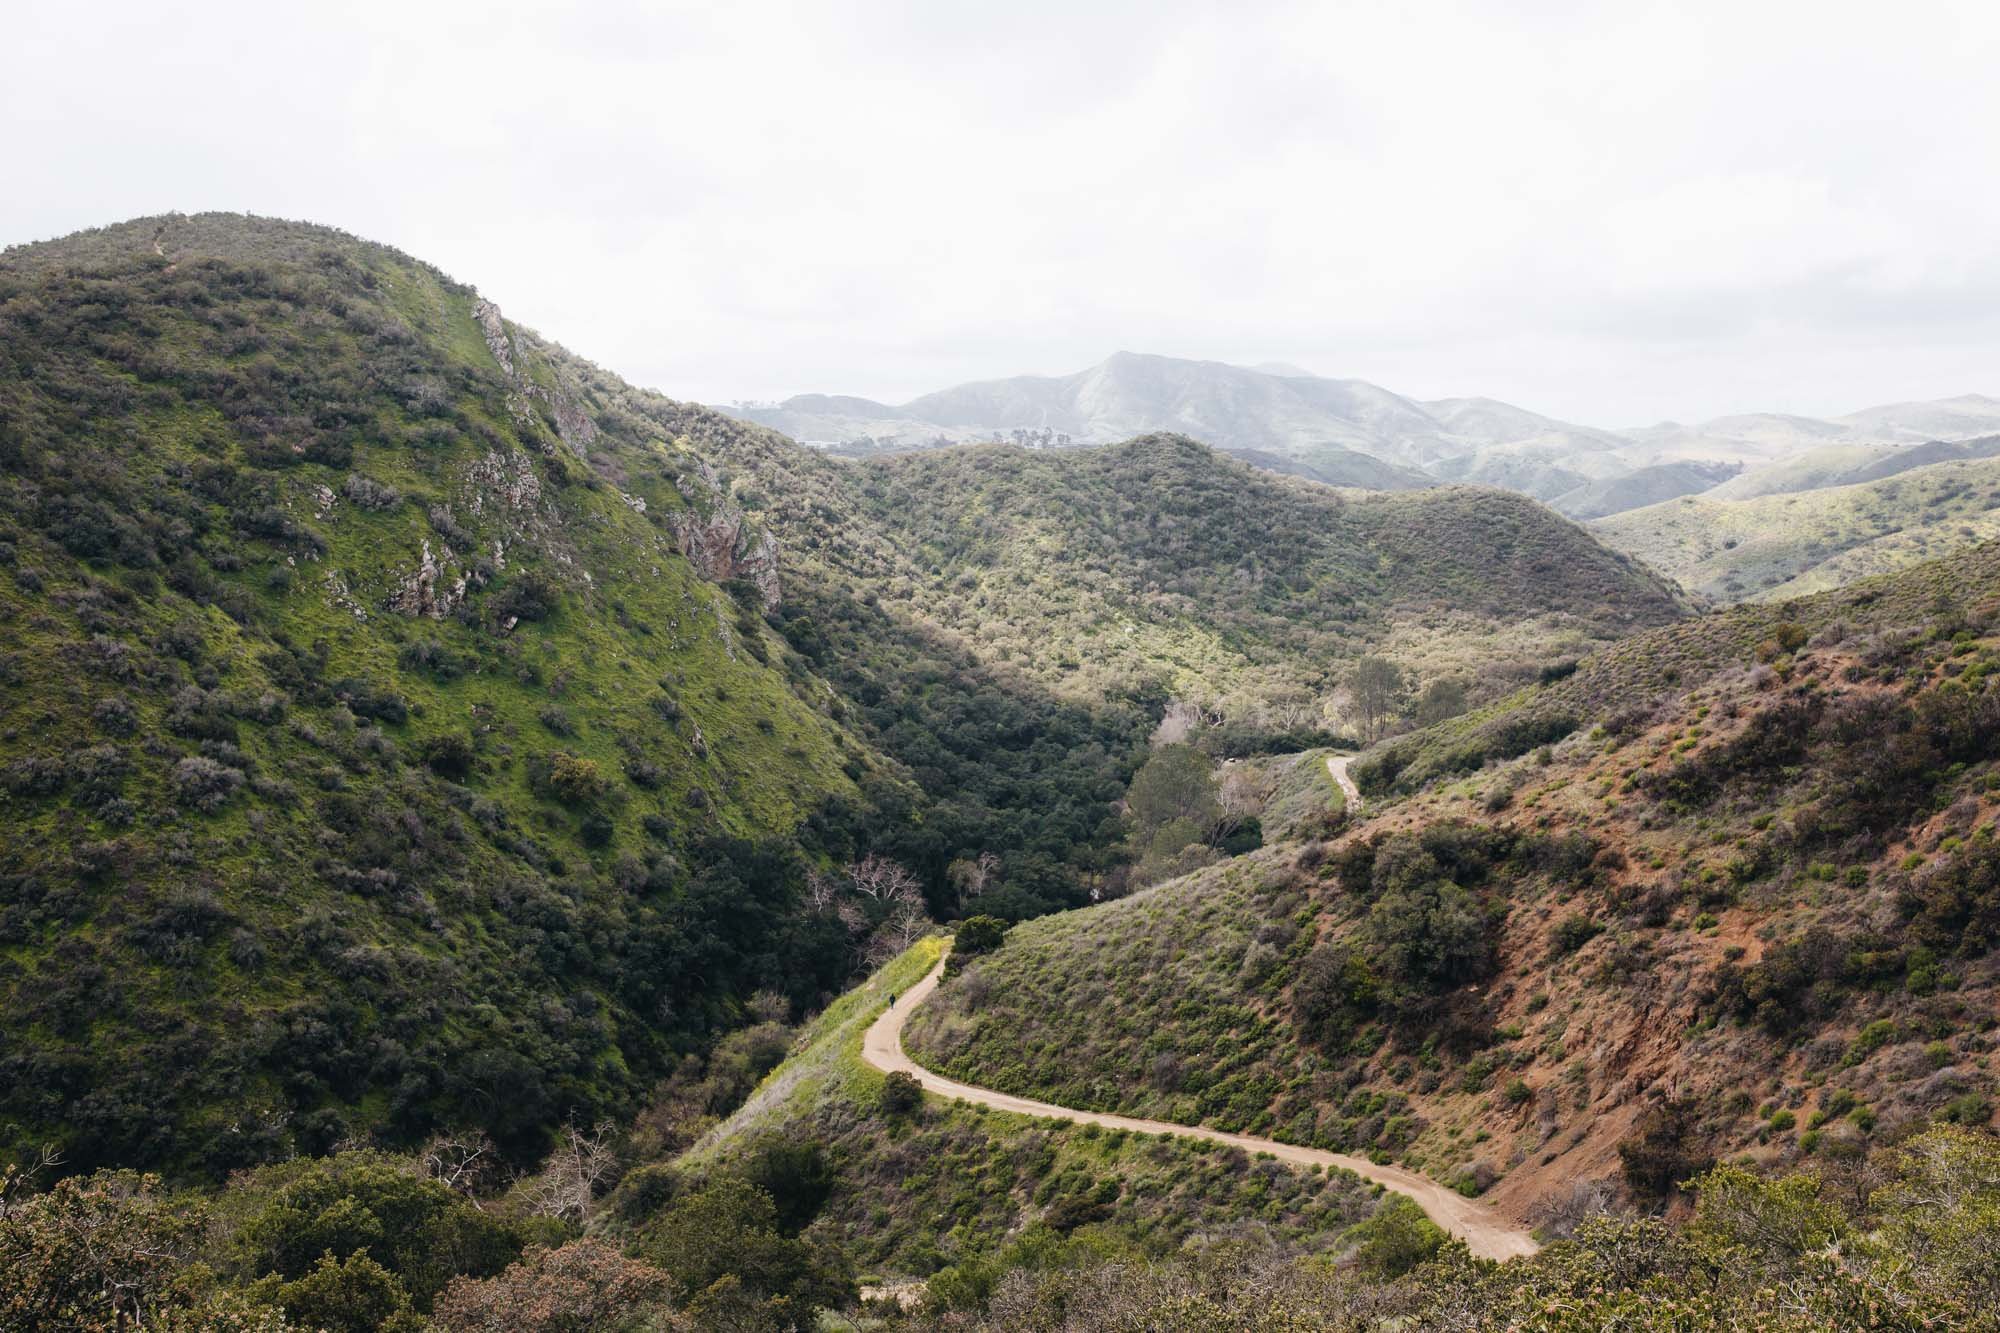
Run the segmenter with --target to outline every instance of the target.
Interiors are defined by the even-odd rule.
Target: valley
[[[0,254],[0,1328],[426,1329],[1992,1327],[2000,981],[2000,549],[1989,399],[1599,432],[1481,399],[1412,400],[1357,382],[1123,354],[1079,376],[969,385],[895,408],[831,396],[733,416],[640,389],[515,322],[477,290],[399,251],[307,223],[205,213],[136,220]],[[865,449],[809,444],[846,421],[871,423]],[[1070,449],[990,440],[1000,429],[1067,433]]]

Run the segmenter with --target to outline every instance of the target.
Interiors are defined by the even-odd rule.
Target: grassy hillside
[[[1259,472],[1178,436],[1151,436],[1102,449],[1051,454],[994,446],[928,452],[865,465],[855,471],[869,513],[906,542],[919,576],[906,593],[927,619],[980,644],[981,654],[1069,698],[1124,694],[1140,681],[1235,717],[1270,719],[1313,714],[1359,653],[1391,647],[1422,673],[1461,671],[1478,662],[1491,679],[1540,668],[1549,659],[1676,616],[1677,601],[1651,577],[1523,497],[1462,487],[1358,497]]]
[[[610,1203],[634,1234],[644,1234],[654,1199],[691,1189],[774,1141],[817,1144],[834,1166],[835,1182],[808,1234],[845,1248],[863,1272],[881,1278],[926,1278],[950,1268],[940,1289],[1000,1259],[1005,1242],[1027,1231],[1051,1243],[1080,1229],[1098,1238],[1097,1247],[1124,1246],[1156,1256],[1173,1253],[1194,1236],[1231,1236],[1284,1256],[1317,1249],[1375,1210],[1381,1192],[1350,1174],[1309,1172],[1205,1144],[1043,1121],[930,1098],[907,1112],[884,1109],[883,1076],[860,1062],[861,1037],[892,991],[906,991],[929,970],[939,954],[940,940],[921,944],[838,1002],[803,1031],[792,1052],[739,1110],[671,1166],[638,1173]]]
[[[1725,602],[1791,597],[1867,574],[1883,572],[1987,540],[2000,532],[2000,459],[1936,463],[1865,483],[1739,499],[1690,496],[1600,520],[1591,526],[1596,535],[1702,596]]]
[[[1520,717],[1574,710],[1534,751],[1452,771],[1435,737],[1396,742],[1404,760],[1363,776],[1435,774],[1417,793],[1377,807],[1333,842],[1270,848],[1117,902],[1016,927],[1001,948],[943,987],[908,1033],[919,1058],[956,1077],[1071,1104],[1241,1128],[1329,1147],[1389,1153],[1540,1220],[1554,1217],[1577,1180],[1649,1201],[1717,1157],[1738,1152],[1777,1165],[1849,1159],[1937,1120],[1982,1126],[1992,1118],[1998,1064],[1990,1017],[2000,991],[1994,869],[2000,781],[2000,548],[1991,548],[1788,607],[1736,611],[1638,638],[1514,704]],[[1452,727],[1456,744],[1504,722],[1492,715]]]
[[[1496,679],[1678,612],[1658,583],[1528,502],[1464,489],[1363,501],[1266,475],[1172,437],[1062,457],[980,448],[858,466],[830,462],[760,429],[635,389],[510,322],[471,289],[406,256],[324,228],[223,215],[144,220],[6,252],[0,267],[0,674],[7,862],[0,914],[0,1121],[13,1141],[56,1139],[79,1167],[108,1160],[208,1173],[361,1134],[404,1143],[442,1124],[484,1126],[523,1156],[561,1119],[624,1112],[672,1059],[736,1025],[756,989],[815,1004],[854,966],[852,922],[799,909],[806,868],[881,852],[915,869],[938,916],[988,909],[1017,917],[1086,901],[1120,857],[1116,803],[1169,697],[1186,694],[1244,728],[1310,732],[1355,653],[1384,647],[1421,669]],[[986,853],[998,861],[973,901],[950,867]]]
[[[579,423],[560,370],[482,311],[474,292],[401,255],[317,228],[217,217],[124,225],[0,259],[0,580],[4,892],[0,897],[0,1119],[10,1140],[53,1138],[79,1166],[106,1160],[212,1171],[372,1129],[411,1137],[442,1121],[480,1124],[525,1151],[555,1119],[622,1108],[672,1053],[729,1024],[752,989],[779,985],[804,1004],[842,979],[845,945],[793,917],[795,842],[856,803],[855,780],[875,766],[747,589],[724,591],[684,559],[671,523],[712,497],[673,488],[671,439],[623,441]],[[605,479],[638,476],[647,504]]]
[[[1679,462],[1644,467],[1610,479],[1591,482],[1552,498],[1550,506],[1566,516],[1581,522],[1671,500],[1687,494],[1706,492],[1737,472],[1734,464]]]

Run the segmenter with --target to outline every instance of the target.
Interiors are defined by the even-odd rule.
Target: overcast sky
[[[514,317],[637,382],[708,402],[833,390],[895,400],[968,379],[1077,370],[1119,348],[1243,363],[1280,360],[1426,397],[1478,393],[1610,427],[1755,409],[1830,415],[1877,402],[2000,389],[2000,4],[1982,3],[1586,3],[1178,4],[1170,0],[658,5],[92,3],[29,0],[10,15],[0,90],[9,143],[0,184],[0,242],[31,240],[144,213],[228,209],[316,220],[397,245],[476,285]]]

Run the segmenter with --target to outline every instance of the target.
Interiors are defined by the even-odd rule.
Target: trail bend
[[[1136,1132],[1206,1140],[1272,1156],[1289,1164],[1346,1170],[1415,1201],[1437,1225],[1464,1242],[1475,1256],[1499,1260],[1532,1255],[1539,1247],[1530,1234],[1488,1206],[1418,1174],[1393,1166],[1379,1165],[1364,1158],[1208,1128],[1113,1114],[1077,1110],[970,1085],[937,1074],[910,1060],[902,1046],[902,1030],[909,1014],[936,989],[946,960],[942,959],[922,980],[875,1019],[863,1035],[863,1061],[880,1071],[909,1073],[927,1092],[1007,1112]]]
[[[1329,774],[1341,791],[1346,801],[1348,816],[1358,815],[1362,808],[1363,801],[1357,786],[1348,773],[1348,766],[1353,756],[1329,756],[1325,760]]]

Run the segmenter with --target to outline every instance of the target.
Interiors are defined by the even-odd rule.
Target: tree
[[[1467,707],[1467,696],[1465,686],[1457,681],[1444,678],[1435,678],[1427,681],[1417,698],[1415,709],[1415,720],[1420,727],[1428,727],[1464,713]]]
[[[768,1316],[771,1327],[786,1327],[786,1321],[809,1325],[811,1310],[851,1298],[854,1283],[830,1253],[804,1240],[785,1236],[779,1228],[776,1206],[769,1195],[741,1177],[725,1175],[675,1201],[644,1231],[638,1246],[641,1256],[670,1274],[689,1300],[698,1325],[717,1326],[721,1320],[702,1317],[705,1306]]]
[[[993,852],[981,852],[976,858],[961,858],[951,861],[946,872],[947,879],[959,892],[961,901],[975,899],[984,893],[992,886],[1000,867],[1000,860]]]
[[[1127,793],[1127,805],[1135,821],[1147,832],[1184,819],[1202,836],[1223,817],[1210,758],[1199,750],[1183,743],[1156,748],[1135,774]]]
[[[283,1310],[289,1318],[324,1333],[422,1333],[426,1322],[411,1309],[409,1295],[398,1277],[361,1251],[339,1261],[325,1253],[309,1273],[288,1283],[271,1276],[252,1289],[252,1294]]]
[[[666,1271],[627,1256],[601,1239],[586,1236],[557,1248],[534,1247],[498,1276],[481,1280],[457,1278],[440,1294],[432,1314],[433,1326],[445,1333],[632,1333],[688,1327],[674,1318],[667,1304],[673,1281]]]
[[[1371,740],[1378,738],[1385,721],[1394,715],[1400,705],[1405,685],[1402,671],[1396,664],[1386,659],[1373,655],[1362,657],[1356,664],[1350,683],[1354,706],[1367,738]]]
[[[324,1255],[342,1259],[364,1251],[398,1278],[420,1308],[455,1274],[483,1276],[499,1271],[518,1256],[522,1244],[517,1225],[486,1214],[445,1185],[411,1171],[403,1160],[357,1151],[323,1159],[301,1159],[264,1168],[242,1180],[240,1188],[254,1208],[232,1239],[237,1262],[253,1274],[289,1283],[306,1277]]]
[[[557,1218],[581,1224],[587,1221],[592,1211],[598,1187],[612,1175],[617,1163],[609,1144],[615,1131],[612,1124],[604,1121],[587,1133],[573,1124],[565,1125],[557,1146],[540,1176],[528,1189],[531,1210],[538,1215]]]
[[[1368,931],[1383,973],[1400,988],[1424,994],[1482,979],[1491,969],[1494,955],[1487,914],[1470,892],[1448,879],[1434,879],[1388,891],[1370,910]]]
[[[921,883],[905,867],[890,859],[872,853],[846,867],[849,883],[855,893],[872,901],[921,900]]]
[[[969,957],[991,952],[1000,946],[1010,924],[999,918],[986,915],[977,915],[960,922],[954,937],[953,956]]]

